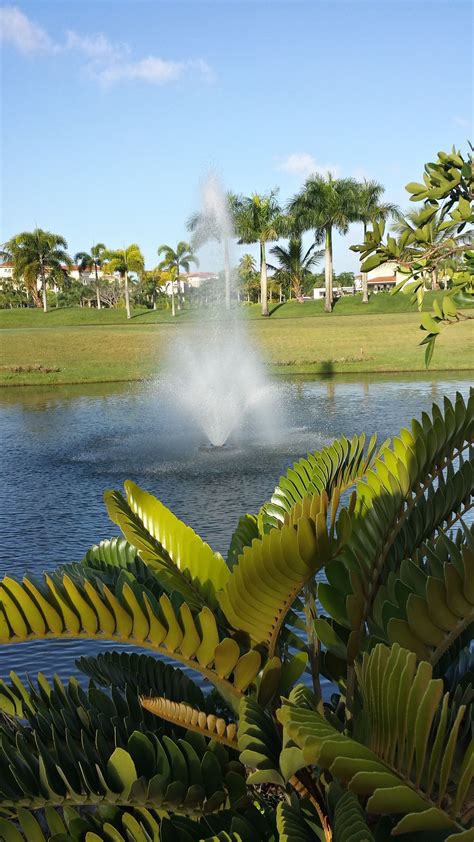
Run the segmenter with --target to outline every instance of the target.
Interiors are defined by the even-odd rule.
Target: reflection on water
[[[280,475],[295,459],[341,435],[376,431],[382,439],[392,435],[445,394],[452,397],[457,389],[467,395],[469,381],[418,375],[416,380],[364,377],[280,380],[277,385],[276,418],[277,439],[268,440],[267,430],[246,426],[234,439],[232,448],[211,452],[200,450],[201,434],[188,419],[177,418],[164,403],[155,384],[99,385],[80,387],[0,389],[0,434],[2,454],[0,573],[21,576],[24,571],[37,572],[82,557],[90,544],[118,533],[107,517],[102,498],[105,488],[118,488],[129,477],[156,495],[200,533],[217,550],[226,553],[231,533],[243,511],[256,511],[269,496]],[[72,672],[74,659],[80,653],[95,651],[99,645],[60,641],[38,642],[0,648],[0,676],[6,676],[12,668],[21,673],[38,664],[47,675],[56,670],[66,677]]]

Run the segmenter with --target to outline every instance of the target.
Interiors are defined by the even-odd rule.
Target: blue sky
[[[37,2],[2,6],[2,201],[1,240],[36,225],[65,235],[71,254],[101,240],[111,248],[139,242],[149,267],[157,264],[156,246],[186,238],[185,219],[198,207],[200,183],[207,170],[214,169],[230,189],[247,194],[279,186],[282,202],[297,192],[310,170],[330,168],[338,174],[375,178],[386,186],[386,199],[407,206],[404,184],[420,178],[424,162],[454,143],[463,149],[472,133],[472,90],[467,81],[472,71],[471,5],[467,2],[374,2],[229,0],[156,2],[122,0]],[[359,238],[355,225],[346,239],[336,238],[335,271],[358,270],[358,259],[347,247]],[[201,259],[201,269],[219,268],[210,250]],[[234,249],[234,260],[249,246]]]

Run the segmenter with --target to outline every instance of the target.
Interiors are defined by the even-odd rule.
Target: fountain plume
[[[204,319],[189,327],[186,336],[174,344],[170,351],[168,390],[175,407],[192,417],[213,447],[222,447],[238,429],[244,419],[251,414],[259,417],[259,422],[268,430],[272,424],[274,394],[267,380],[257,351],[250,345],[246,330],[238,317],[238,308],[230,309],[231,295],[230,242],[233,235],[232,222],[226,194],[216,174],[210,174],[201,189],[202,209],[189,220],[188,226],[193,232],[193,243],[196,248],[212,240],[222,244],[225,282],[225,312],[216,304],[214,308],[207,308],[203,313]]]

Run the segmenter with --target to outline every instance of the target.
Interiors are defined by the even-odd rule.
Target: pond
[[[36,574],[62,563],[81,559],[91,545],[118,532],[108,518],[102,497],[105,488],[119,489],[128,477],[157,496],[217,550],[225,554],[233,530],[241,513],[255,512],[270,495],[280,476],[296,459],[342,435],[377,432],[380,442],[447,395],[452,398],[457,390],[467,395],[470,383],[467,378],[417,374],[412,378],[362,376],[322,380],[280,379],[275,385],[274,410],[270,426],[245,424],[230,447],[215,451],[202,450],[203,436],[190,419],[177,416],[163,400],[158,386],[152,383],[42,388],[25,387],[0,390],[0,435],[2,454],[0,575],[20,576],[26,571]],[[21,675],[41,669],[48,677],[57,671],[64,679],[75,672],[74,659],[115,645],[70,641],[40,641],[0,647],[0,677],[6,678],[12,669]]]

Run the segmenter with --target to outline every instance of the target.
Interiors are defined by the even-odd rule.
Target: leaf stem
[[[321,690],[319,670],[320,650],[320,642],[315,630],[314,622],[317,617],[317,610],[316,606],[314,578],[305,584],[305,609],[306,623],[307,645],[308,654],[314,692],[319,703],[321,699]]]

